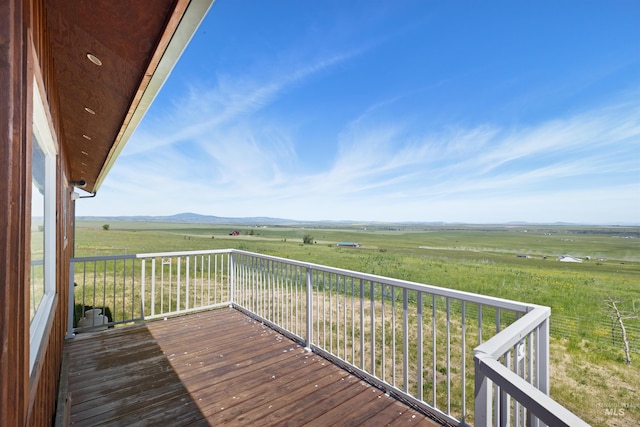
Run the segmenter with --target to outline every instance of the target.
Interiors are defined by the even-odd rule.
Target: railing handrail
[[[476,368],[484,375],[493,381],[517,401],[524,405],[540,420],[549,426],[588,427],[589,425],[577,416],[537,388],[527,382],[490,355],[482,353],[474,354],[474,359],[476,359]]]
[[[366,273],[345,269],[269,255],[259,254],[247,251],[235,249],[220,249],[218,250],[207,250],[149,253],[121,255],[78,257],[72,258],[72,261],[79,262],[124,259],[136,259],[160,257],[205,255],[210,254],[235,253],[281,262],[285,262],[291,265],[337,274],[345,274],[355,278],[387,284],[413,290],[466,301],[522,313],[526,313],[534,309],[536,305],[495,297],[482,295],[469,292],[446,288]]]
[[[100,261],[118,260],[125,259],[136,259],[138,255],[134,254],[123,254],[119,255],[99,255],[95,256],[75,257],[71,258],[70,262],[75,263],[79,262]]]
[[[487,356],[496,359],[503,355],[510,349],[525,338],[543,322],[549,318],[551,314],[551,308],[542,306],[535,306],[531,311],[474,349],[474,356],[482,357]]]
[[[275,256],[259,254],[241,250],[231,249],[230,252],[259,258],[288,263],[288,264],[320,271],[342,275],[348,275],[351,277],[364,280],[387,284],[407,289],[465,301],[484,305],[488,305],[498,308],[510,310],[522,313],[526,313],[534,309],[536,305],[501,298],[482,295],[469,292],[446,288],[382,276],[333,267],[307,262],[298,261]]]
[[[146,253],[136,254],[135,257],[140,259],[145,258],[171,257],[177,257],[188,256],[201,255],[216,254],[231,253],[234,249],[218,249],[214,250],[204,250],[188,251],[166,252]]]

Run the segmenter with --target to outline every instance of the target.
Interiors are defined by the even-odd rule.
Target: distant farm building
[[[338,241],[337,246],[342,247],[358,247],[362,246],[358,243],[354,242],[339,242]]]
[[[556,260],[562,262],[567,262],[582,263],[583,261],[582,259],[578,258],[568,255],[561,255],[563,256],[559,256]]]
[[[240,231],[236,230],[234,230],[230,232],[229,235],[234,236],[236,236],[240,235]]]

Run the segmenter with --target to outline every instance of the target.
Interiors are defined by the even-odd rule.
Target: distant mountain
[[[241,225],[253,225],[257,224],[264,225],[277,225],[300,224],[303,222],[294,220],[277,218],[263,217],[246,217],[240,218],[222,217],[192,213],[182,213],[168,216],[112,216],[108,217],[92,216],[78,216],[76,220],[107,221],[123,221],[146,222],[180,223],[205,224],[213,224],[230,225],[234,224]]]
[[[341,227],[374,228],[403,227],[430,226],[444,225],[448,223],[439,221],[435,222],[423,222],[413,221],[390,223],[392,222],[370,221],[340,220],[329,220],[305,221],[289,219],[266,217],[222,217],[186,212],[173,215],[165,216],[79,216],[75,219],[79,221],[130,222],[151,222],[185,224],[208,224],[215,225],[260,226],[266,225],[271,226],[288,226],[310,228],[336,228]]]
[[[607,225],[583,224],[566,222],[546,223],[541,223],[521,221],[514,221],[503,223],[494,223],[490,224],[435,221],[404,221],[396,222],[341,220],[329,220],[305,221],[289,219],[266,217],[222,217],[186,212],[168,216],[79,216],[75,219],[82,221],[100,221],[111,222],[118,221],[141,222],[153,222],[193,224],[235,225],[256,226],[266,225],[275,226],[290,226],[314,228],[318,227],[322,228],[327,227],[331,228],[344,226],[355,227],[370,227],[377,228],[400,227],[441,226],[504,226],[508,227],[549,226],[603,226],[622,227],[627,226],[636,227],[640,224],[622,223],[615,225]]]

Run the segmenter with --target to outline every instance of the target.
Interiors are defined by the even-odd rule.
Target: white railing
[[[116,307],[111,324],[161,317],[226,305],[230,305],[267,324],[399,398],[450,423],[458,425],[587,425],[549,397],[549,308],[368,274],[236,250],[131,255],[116,257],[74,258],[71,268],[76,273],[69,283],[79,282],[73,293],[79,306]],[[73,325],[74,317],[70,309],[69,332],[78,331]],[[117,288],[122,288],[122,296],[119,300]]]
[[[74,274],[70,281],[71,288],[69,306],[74,310],[69,310],[68,325],[68,335],[87,329],[76,326],[87,308],[101,308],[102,314],[108,316],[108,326],[170,316],[198,310],[203,310],[231,304],[230,294],[229,265],[231,255],[229,251],[194,251],[169,253],[105,256],[75,258],[71,259],[71,270]]]

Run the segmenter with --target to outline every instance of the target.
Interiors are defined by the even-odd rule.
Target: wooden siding
[[[30,257],[29,234],[30,214],[30,166],[27,160],[30,156],[31,123],[29,69],[28,60],[29,54],[25,21],[29,15],[28,5],[21,0],[0,0],[0,205],[3,209],[0,218],[0,426],[22,426],[26,420],[29,387],[29,355],[28,350],[29,324],[28,276]]]
[[[105,425],[292,425],[361,425],[436,426],[440,425],[421,413],[407,406],[274,331],[237,311],[225,308],[146,324],[78,336],[64,347],[70,361],[68,381],[71,405],[70,422],[76,426]]]
[[[46,25],[44,0],[0,0],[0,116],[0,205],[4,209],[0,218],[0,341],[0,426],[51,425],[55,411],[55,402],[66,323],[67,279],[73,240],[71,233],[73,209],[68,199],[69,191],[66,185],[68,165],[65,152],[60,149],[57,161],[57,206],[56,233],[62,238],[67,230],[68,239],[60,238],[56,244],[56,282],[57,298],[33,373],[29,375],[29,337],[31,194],[32,97],[32,84],[34,75],[42,87],[56,140],[60,140],[56,99],[56,91],[51,64],[51,53]]]
[[[27,418],[24,425],[39,426],[51,425],[55,416],[56,401],[67,316],[69,260],[72,254],[73,242],[72,228],[73,224],[73,206],[70,200],[70,190],[67,186],[68,166],[67,153],[64,149],[62,130],[60,123],[59,106],[51,46],[50,34],[47,24],[46,8],[44,0],[32,0],[31,5],[30,34],[33,62],[33,72],[43,91],[51,128],[57,143],[58,155],[56,165],[56,280],[56,299],[48,328],[43,338],[38,359],[30,378]]]

